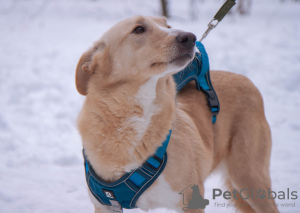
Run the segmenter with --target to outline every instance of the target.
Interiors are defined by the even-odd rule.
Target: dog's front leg
[[[110,206],[103,206],[103,205],[100,207],[96,207],[95,205],[95,213],[111,213],[112,211]]]

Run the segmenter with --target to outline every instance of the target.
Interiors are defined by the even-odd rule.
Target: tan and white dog
[[[195,52],[195,42],[196,38],[193,34],[169,28],[165,18],[136,16],[124,20],[118,23],[109,30],[86,52],[82,56],[78,64],[76,72],[76,85],[79,93],[86,96],[84,104],[78,119],[78,125],[86,155],[97,175],[105,181],[109,182],[117,180],[123,175],[139,167],[150,156],[154,154],[156,150],[163,142],[170,129],[173,130],[167,151],[168,155],[168,162],[163,172],[150,188],[146,190],[138,200],[137,205],[140,209],[146,210],[163,207],[182,212],[183,202],[179,192],[190,184],[198,184],[200,192],[204,196],[204,181],[218,166],[222,167],[227,185],[230,191],[243,189],[266,190],[271,187],[269,168],[271,149],[271,136],[269,127],[264,114],[263,100],[258,90],[246,77],[228,72],[216,71],[211,72],[212,82],[220,100],[221,110],[214,125],[211,121],[211,114],[204,94],[196,90],[194,83],[189,83],[176,95],[175,84],[172,75],[181,70],[193,59]],[[241,212],[261,212],[266,213],[278,212],[273,199],[245,199],[231,199]],[[96,212],[110,212],[110,208],[99,203],[91,196],[95,206]],[[203,212],[199,209],[194,211]]]

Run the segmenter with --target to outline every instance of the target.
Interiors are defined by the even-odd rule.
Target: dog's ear
[[[94,45],[94,47],[89,50],[82,55],[77,65],[75,77],[75,82],[77,90],[81,95],[87,95],[88,83],[91,77],[94,73],[94,71],[91,65],[94,53],[97,51],[101,51],[105,46],[105,44],[100,42],[100,43]]]
[[[90,49],[90,50],[84,53],[81,57],[77,65],[75,79],[76,87],[78,92],[82,95],[86,95],[87,93],[87,88],[88,82],[92,74],[92,72],[89,68],[89,66],[92,56],[94,52],[93,49]]]

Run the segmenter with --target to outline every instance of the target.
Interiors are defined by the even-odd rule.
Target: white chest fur
[[[157,82],[160,76],[152,76],[146,83],[141,86],[135,98],[136,103],[142,107],[143,109],[143,115],[140,117],[135,117],[131,118],[131,122],[134,123],[135,129],[137,131],[137,135],[136,140],[139,141],[142,139],[151,121],[152,116],[156,113],[158,108],[155,104],[154,101],[156,97],[156,88]]]
[[[161,174],[156,181],[156,184],[152,186],[143,193],[138,200],[137,205],[141,209],[146,211],[150,209],[159,208],[166,208],[176,210],[176,212],[182,212],[182,211],[179,206],[180,202],[182,202],[182,199],[179,193],[172,190],[170,185],[165,179],[163,174]]]

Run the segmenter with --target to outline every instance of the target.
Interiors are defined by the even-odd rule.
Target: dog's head
[[[115,25],[103,35],[99,41],[95,43],[93,47],[83,54],[77,65],[76,76],[76,86],[79,93],[87,96],[90,80],[94,78],[98,85],[114,85],[135,80],[136,81],[144,82],[151,77],[156,75],[160,76],[171,75],[181,70],[194,58],[195,50],[195,42],[196,38],[194,34],[178,30],[173,29],[168,25],[165,18],[161,18],[138,16],[125,19]]]

